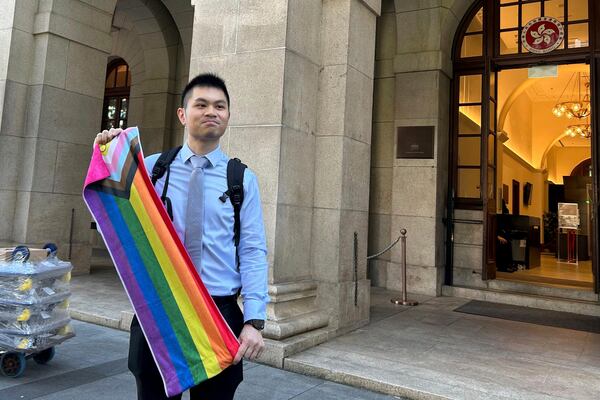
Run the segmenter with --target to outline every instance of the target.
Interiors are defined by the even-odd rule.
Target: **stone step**
[[[264,339],[265,344],[265,348],[262,354],[256,361],[279,368],[284,368],[285,359],[290,356],[323,343],[332,338],[334,334],[329,328],[325,327],[296,335],[282,340],[275,340],[267,338]]]
[[[332,350],[322,345],[285,359],[283,369],[293,372],[298,373],[394,396],[404,399],[427,400],[476,399],[492,399],[490,393],[486,393],[479,390],[455,386],[448,382],[436,380],[434,374],[429,378],[430,371],[400,363],[396,361],[370,357],[366,355],[351,352],[341,355],[338,349]]]
[[[310,310],[310,311],[294,317],[279,321],[275,321],[267,320],[265,327],[264,334],[265,337],[273,339],[280,340],[293,336],[301,332],[306,332],[327,326],[329,321],[329,316],[324,312],[320,310]]]
[[[573,287],[562,285],[560,287],[555,284],[535,282],[529,282],[510,280],[505,280],[499,277],[499,279],[487,281],[487,285],[489,289],[530,294],[576,300],[590,301],[593,302],[598,300],[598,295],[589,288]]]
[[[593,289],[593,282],[566,278],[561,278],[546,276],[541,276],[520,274],[516,274],[505,272],[499,272],[497,275],[497,279],[521,282],[525,282],[533,284],[546,284],[566,286],[575,289]]]
[[[130,311],[123,311],[118,315],[112,316],[100,315],[100,314],[75,308],[73,308],[69,311],[72,319],[92,323],[97,325],[104,326],[129,332],[131,323],[134,313]]]
[[[492,289],[480,289],[457,286],[442,286],[442,296],[455,297],[514,305],[557,311],[568,312],[585,315],[596,316],[600,316],[600,304],[597,299],[593,301],[563,298],[546,295],[516,292]]]

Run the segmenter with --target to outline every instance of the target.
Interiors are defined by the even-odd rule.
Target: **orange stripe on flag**
[[[180,252],[175,242],[169,232],[163,229],[157,229],[157,233],[162,243],[170,257],[174,268],[201,322],[203,327],[207,334],[213,350],[222,369],[226,368],[232,361],[234,355],[231,354],[224,340],[223,334],[219,330],[215,322],[215,318],[219,312],[207,292],[200,290],[201,289],[193,275],[192,266],[188,267],[185,259]],[[138,171],[135,175],[133,182],[144,205],[151,205],[153,202],[147,186],[144,184],[143,179]],[[151,206],[145,208],[151,221],[161,221],[162,217],[156,208]],[[201,292],[202,298],[192,295]]]

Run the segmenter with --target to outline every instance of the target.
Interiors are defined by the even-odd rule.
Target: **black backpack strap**
[[[181,150],[182,146],[177,146],[179,147],[172,148],[161,153],[154,166],[152,170],[152,174],[151,179],[153,186],[163,176],[178,153]]]
[[[227,168],[227,178],[228,189],[225,195],[229,197],[234,209],[234,243],[236,247],[236,259],[237,257],[237,250],[240,240],[241,230],[240,213],[244,197],[244,186],[243,188],[244,171],[248,167],[237,158],[233,158],[229,160]],[[237,265],[239,266],[239,259]]]
[[[152,170],[151,182],[154,186],[158,180],[163,177],[166,171],[166,177],[161,196],[161,200],[165,206],[170,219],[173,220],[172,207],[171,202],[167,195],[170,173],[170,165],[183,146],[179,146],[165,151],[158,158]]]

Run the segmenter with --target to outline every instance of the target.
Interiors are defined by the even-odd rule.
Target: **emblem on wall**
[[[563,41],[564,37],[564,28],[560,21],[551,17],[538,17],[528,22],[523,28],[521,38],[522,46],[532,53],[539,54],[549,53],[559,47]]]

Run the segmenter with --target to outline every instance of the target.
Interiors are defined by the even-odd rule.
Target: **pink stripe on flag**
[[[89,184],[104,179],[109,176],[110,176],[110,172],[106,166],[102,157],[102,155],[98,145],[94,145],[93,150],[92,156],[85,181],[84,188]]]
[[[121,158],[122,154],[122,149],[127,141],[125,140],[113,140],[112,145],[113,146],[110,146],[109,150],[112,154],[111,161],[110,159],[111,168],[112,172],[119,171],[121,170],[121,166],[119,164],[119,159]],[[115,146],[114,150],[112,147]]]

